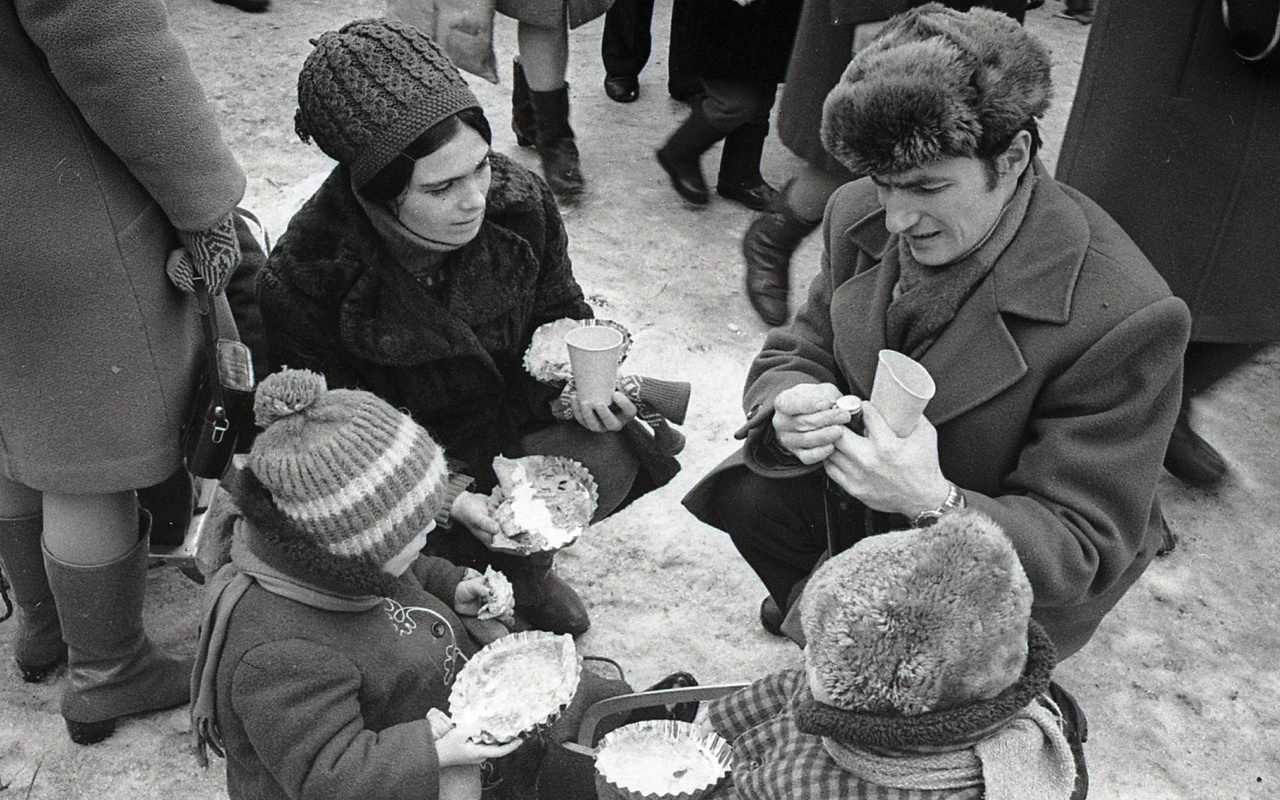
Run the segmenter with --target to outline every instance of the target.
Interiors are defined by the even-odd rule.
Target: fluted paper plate
[[[535,331],[523,360],[526,371],[537,380],[544,383],[560,385],[568,381],[572,376],[565,337],[568,332],[580,327],[593,325],[611,327],[623,334],[623,347],[619,360],[620,364],[625,360],[632,344],[631,334],[622,324],[611,320],[597,319],[580,320],[565,318],[539,326]]]
[[[497,744],[509,742],[553,724],[574,697],[580,677],[581,663],[571,636],[537,631],[528,631],[508,635],[485,646],[460,671],[452,687],[449,701],[450,717],[459,728],[477,730],[471,738],[482,743]]]
[[[600,798],[619,798],[623,800],[697,800],[712,791],[729,775],[732,759],[731,747],[723,738],[713,732],[699,734],[697,727],[690,723],[672,720],[654,720],[628,724],[607,734],[596,747],[596,784]]]
[[[538,455],[512,459],[496,456],[493,465],[499,482],[490,496],[492,512],[501,529],[490,545],[491,549],[525,555],[541,552],[553,552],[573,543],[589,525],[598,503],[598,489],[592,474],[580,463],[567,457]]]

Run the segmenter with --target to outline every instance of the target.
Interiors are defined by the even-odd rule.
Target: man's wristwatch
[[[923,511],[916,515],[912,523],[913,528],[925,528],[935,523],[945,514],[966,508],[966,501],[963,494],[954,483],[950,483],[947,497],[941,505],[936,508]]]

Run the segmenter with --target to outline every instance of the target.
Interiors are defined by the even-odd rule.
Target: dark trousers
[[[805,580],[827,549],[828,537],[824,506],[825,483],[823,473],[817,472],[795,478],[769,479],[743,468],[725,473],[717,483],[713,500],[716,524],[730,536],[735,546],[759,577],[780,608],[786,609],[794,588]]]
[[[1222,379],[1246,363],[1270,343],[1220,343],[1191,341],[1188,346],[1184,358],[1184,379],[1183,396],[1185,401],[1205,391]]]
[[[610,77],[638,77],[650,57],[652,45],[651,28],[654,0],[616,0],[606,13],[601,45],[601,53],[606,75]]]

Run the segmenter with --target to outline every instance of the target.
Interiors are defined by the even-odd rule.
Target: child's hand
[[[461,616],[473,617],[477,616],[481,608],[488,600],[490,592],[484,576],[474,570],[468,569],[466,577],[457,585],[454,595],[454,610]]]
[[[450,518],[462,524],[479,540],[487,547],[491,545],[495,535],[501,532],[498,522],[491,514],[488,497],[465,491],[459,494],[451,507]]]
[[[484,761],[508,755],[520,747],[523,741],[518,739],[505,744],[479,744],[470,739],[471,732],[464,725],[452,729],[435,741],[440,768],[468,765],[478,765]]]

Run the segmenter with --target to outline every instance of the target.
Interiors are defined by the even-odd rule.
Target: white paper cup
[[[879,351],[877,368],[871,394],[870,402],[883,417],[898,437],[905,438],[914,430],[923,413],[926,406],[936,392],[936,384],[925,368],[913,359],[896,351],[884,349]]]
[[[610,402],[617,383],[618,368],[623,351],[625,339],[621,332],[612,327],[600,325],[586,325],[569,331],[565,336],[574,383],[580,400],[584,402],[606,405]]]

